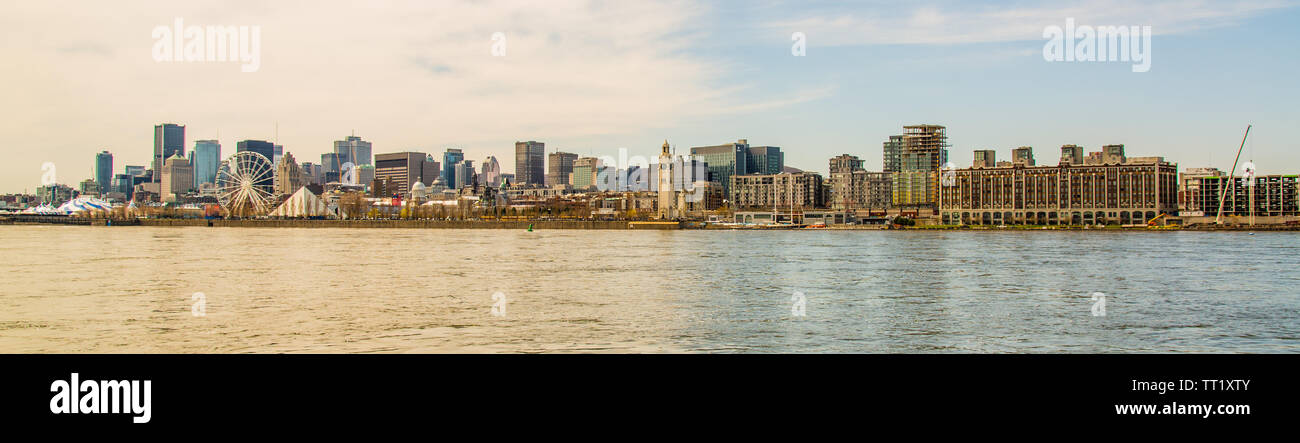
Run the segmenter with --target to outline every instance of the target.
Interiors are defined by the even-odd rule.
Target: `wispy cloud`
[[[837,6],[798,8],[801,12],[787,18],[773,18],[762,26],[788,32],[798,31],[808,33],[810,42],[830,46],[900,44],[959,44],[1039,40],[1045,25],[1063,25],[1066,18],[1074,18],[1081,24],[1129,26],[1150,25],[1156,34],[1171,34],[1232,25],[1244,19],[1279,9],[1298,6],[1295,0],[1244,0],[1240,1],[1186,0],[1125,1],[1115,0],[1083,0],[1070,2],[1053,1],[1034,3],[997,3],[964,1],[928,2],[909,2],[907,7],[900,7],[844,10]]]
[[[137,163],[147,154],[149,126],[163,120],[190,124],[191,140],[220,133],[229,140],[273,137],[278,121],[280,142],[304,160],[328,149],[330,142],[355,129],[385,151],[456,144],[502,156],[513,138],[557,138],[626,133],[652,127],[671,127],[701,116],[775,107],[825,95],[790,91],[790,96],[749,94],[727,77],[734,66],[692,52],[696,45],[710,37],[710,5],[688,0],[620,2],[498,0],[488,2],[426,1],[354,2],[349,1],[58,3],[23,3],[4,23],[6,43],[0,45],[6,60],[23,60],[23,68],[10,71],[10,80],[25,87],[6,98],[11,107],[28,110],[1,120],[0,129],[16,136],[39,138],[82,156],[94,149],[126,150],[125,161]],[[152,28],[169,25],[179,16],[188,25],[244,25],[261,27],[261,68],[255,73],[242,73],[234,63],[157,63],[150,57]],[[493,35],[499,31],[506,35],[506,56],[492,56]],[[73,118],[84,131],[61,131]],[[58,141],[39,134],[58,134]]]

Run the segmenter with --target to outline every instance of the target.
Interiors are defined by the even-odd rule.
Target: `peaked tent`
[[[290,218],[317,217],[324,217],[330,215],[325,203],[317,196],[305,187],[302,187],[283,203],[269,214],[272,217],[286,217]]]

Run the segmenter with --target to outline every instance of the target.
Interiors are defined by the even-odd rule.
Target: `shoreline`
[[[976,225],[954,226],[929,225],[892,228],[884,225],[836,225],[815,228],[801,227],[724,226],[695,222],[558,220],[504,221],[461,220],[457,221],[433,220],[358,220],[240,219],[135,219],[122,220],[89,219],[70,217],[0,217],[0,225],[46,225],[50,224],[109,227],[139,226],[158,227],[226,227],[249,228],[378,229],[496,229],[539,230],[690,230],[731,231],[940,231],[953,232],[968,231],[987,232],[1014,231],[1084,231],[1107,232],[1166,232],[1189,231],[1207,232],[1276,231],[1300,231],[1300,225],[1234,225],[1216,226],[1212,225],[1148,227],[1144,226],[1111,226],[1101,227],[1079,226],[1029,226],[1011,225],[1003,227]]]

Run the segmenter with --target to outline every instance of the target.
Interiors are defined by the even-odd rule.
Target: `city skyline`
[[[396,4],[390,9],[356,12],[329,2],[305,12],[283,5],[262,5],[234,15],[201,5],[81,5],[85,11],[109,7],[120,20],[108,23],[67,16],[44,5],[21,5],[6,33],[23,33],[37,45],[4,47],[5,54],[30,66],[11,79],[26,86],[10,102],[34,112],[16,113],[0,124],[9,134],[39,140],[37,148],[18,152],[0,170],[0,189],[14,193],[38,187],[44,161],[57,164],[61,183],[76,184],[99,151],[113,152],[116,164],[151,164],[144,147],[154,142],[143,127],[169,121],[185,125],[187,154],[199,139],[216,139],[227,147],[246,139],[272,140],[305,161],[330,151],[332,143],[355,131],[383,152],[419,151],[437,155],[449,147],[463,148],[467,158],[514,158],[511,143],[528,140],[546,142],[548,150],[590,156],[615,155],[620,147],[648,157],[665,137],[680,147],[717,145],[741,138],[784,148],[786,165],[827,174],[825,159],[847,152],[865,159],[867,170],[881,170],[878,146],[900,126],[925,122],[948,126],[954,161],[963,164],[977,150],[1033,146],[1042,155],[1070,143],[1093,149],[1122,142],[1133,152],[1164,156],[1183,167],[1229,167],[1246,124],[1255,124],[1242,159],[1252,159],[1264,174],[1298,171],[1296,111],[1284,105],[1300,98],[1292,80],[1298,61],[1277,56],[1300,40],[1292,25],[1300,16],[1294,1],[1121,4],[1088,0],[1064,7],[986,2],[926,2],[905,6],[770,3],[753,9],[728,2],[587,6],[562,3],[509,5],[510,14],[474,4]],[[249,73],[225,63],[162,64],[149,58],[149,30],[178,16],[195,25],[259,25],[263,27],[261,70]],[[1063,25],[1068,17],[1080,23],[1153,26],[1153,69],[1135,74],[1123,63],[1048,63],[1042,59],[1043,27]],[[330,33],[331,23],[375,29],[383,50]],[[321,68],[343,53],[374,69],[344,72]],[[67,24],[65,33],[37,32],[30,27],[53,16]],[[807,57],[791,56],[791,33],[807,34]],[[503,32],[510,44],[503,58],[490,53],[493,32]],[[877,26],[894,15],[903,18],[887,32]],[[987,26],[997,16],[1016,17],[1003,25]],[[500,172],[518,174],[507,159]],[[111,97],[132,97],[125,106]]]

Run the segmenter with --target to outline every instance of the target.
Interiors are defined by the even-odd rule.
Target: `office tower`
[[[731,176],[736,175],[743,175],[751,173],[748,165],[749,153],[749,145],[746,139],[741,139],[736,142],[712,146],[694,147],[690,149],[691,158],[706,162],[710,181],[722,186],[724,195],[729,195],[730,190]]]
[[[748,174],[777,174],[783,172],[784,166],[784,158],[782,153],[780,147],[768,146],[755,146],[748,148],[747,157],[746,161]]]
[[[283,146],[278,144],[273,144],[272,157],[271,159],[273,164],[278,164],[283,157],[284,149],[283,151]]]
[[[171,157],[165,160],[160,179],[160,196],[163,201],[173,201],[187,193],[193,189],[193,169],[189,161],[178,151]]]
[[[597,186],[597,175],[600,171],[602,164],[599,158],[593,157],[580,157],[573,161],[571,186],[575,189],[587,189]]]
[[[548,155],[547,173],[545,177],[544,184],[549,187],[559,185],[570,185],[569,177],[573,170],[574,161],[578,158],[577,154],[561,152],[556,152]]]
[[[338,153],[326,153],[321,155],[321,161],[322,179],[324,183],[341,182],[340,174],[342,162]]]
[[[1071,145],[1063,145],[1061,148],[1060,164],[1080,165],[1084,165],[1084,148],[1077,145],[1069,144]]]
[[[245,140],[237,142],[236,152],[253,152],[262,155],[268,162],[267,167],[275,167],[273,162],[275,145],[270,142],[258,140]],[[260,187],[268,193],[273,193],[274,183],[273,176],[269,176],[254,185]]]
[[[1025,146],[1023,147],[1015,148],[1012,152],[1012,163],[1028,166],[1035,166],[1035,163],[1032,152],[1032,147]]]
[[[164,165],[165,159],[169,158],[178,153],[184,156],[183,147],[185,139],[185,126],[169,123],[155,125],[154,132],[154,141],[153,158],[151,167],[155,172],[153,182],[158,183],[162,175],[159,172]]]
[[[304,185],[323,185],[323,178],[320,165],[310,162],[303,162],[299,164],[304,177]]]
[[[200,140],[196,142],[194,149],[191,154],[191,163],[194,169],[195,187],[197,190],[201,184],[210,183],[215,183],[218,169],[221,161],[221,147],[218,141],[214,140]]]
[[[388,195],[395,193],[405,198],[409,196],[413,185],[418,181],[428,186],[434,179],[424,174],[431,174],[438,169],[426,166],[429,155],[424,153],[412,152],[374,154],[373,178],[372,182],[385,183],[391,181],[392,188],[386,190]],[[367,166],[361,169],[371,168]]]
[[[236,152],[254,152],[262,155],[269,162],[273,162],[275,155],[274,151],[275,145],[270,142],[258,140],[245,140],[238,142]]]
[[[423,167],[423,171],[421,175],[421,181],[427,188],[431,188],[435,182],[437,182],[441,175],[440,163],[436,160],[432,154],[427,154],[425,160]]]
[[[337,154],[339,164],[351,162],[354,166],[369,165],[373,165],[372,158],[372,143],[365,141],[358,136],[349,136],[342,140],[334,142],[334,154]]]
[[[494,187],[499,187],[501,183],[501,174],[499,162],[497,160],[494,156],[488,156],[481,165],[481,180],[483,185]]]
[[[113,155],[106,150],[96,154],[95,180],[99,188],[98,193],[101,195],[105,195],[113,189],[112,183]]]
[[[472,160],[461,160],[454,165],[454,174],[456,187],[451,189],[456,189],[473,186],[477,183],[476,175]]]
[[[125,195],[128,200],[131,198],[134,185],[133,180],[133,176],[123,173],[125,174],[115,174],[114,179],[112,192],[119,192]]]
[[[458,189],[460,185],[456,180],[456,174],[455,165],[464,159],[464,155],[461,149],[450,148],[445,151],[443,155],[442,168],[441,177],[445,186],[449,189]]]
[[[545,147],[544,143],[533,141],[516,142],[515,148],[516,162],[515,170],[516,184],[525,185],[545,185]]]
[[[996,158],[996,150],[976,150],[974,153],[974,157],[972,167],[976,168],[993,167],[997,165]]]

